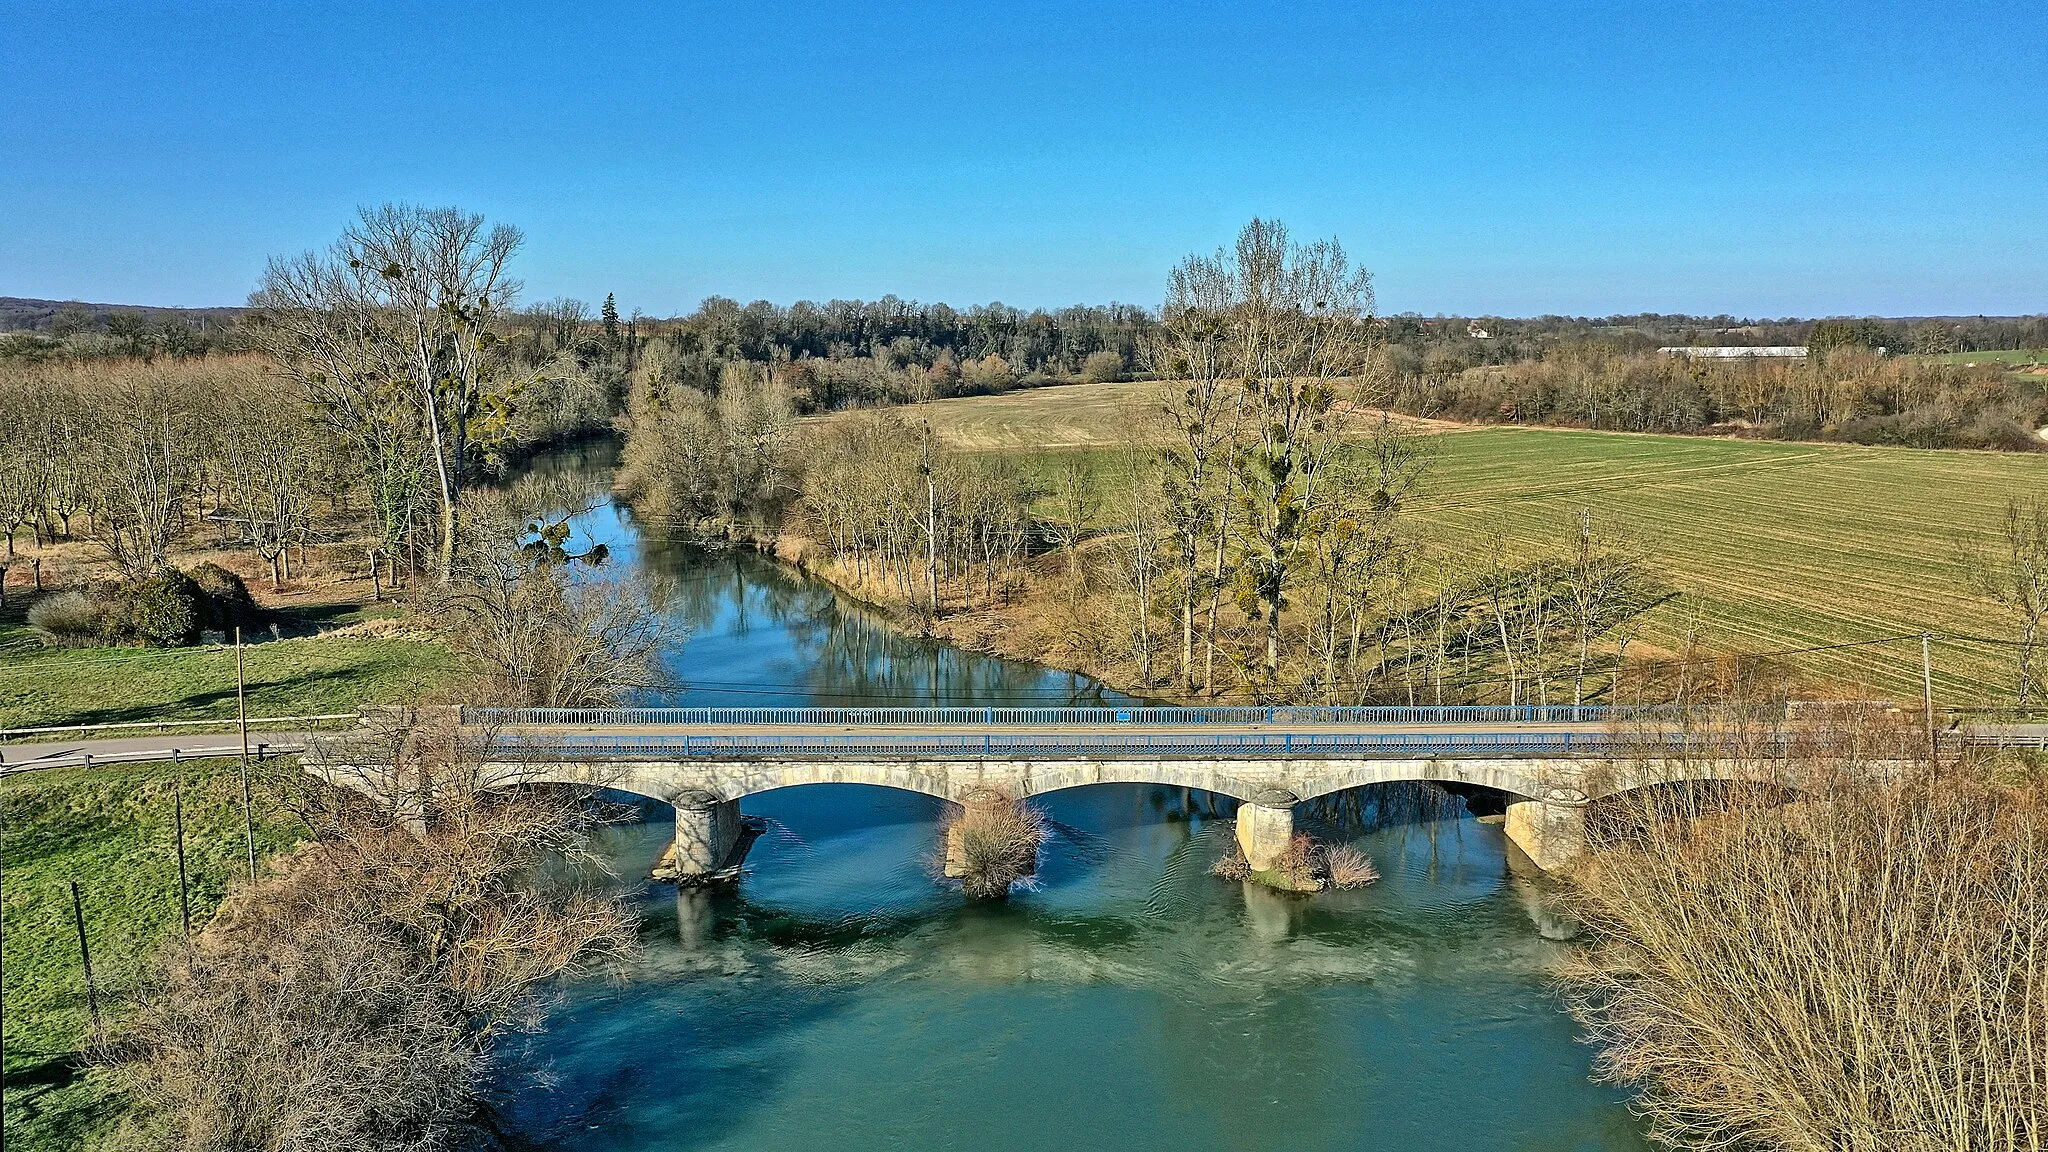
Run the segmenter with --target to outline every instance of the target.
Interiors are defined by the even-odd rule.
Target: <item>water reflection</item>
[[[1638,1150],[1645,1147],[1616,1094],[1587,1082],[1588,1059],[1544,987],[1559,945],[1531,924],[1543,906],[1537,882],[1513,877],[1499,828],[1475,823],[1460,805],[1396,790],[1361,790],[1307,813],[1318,832],[1358,844],[1384,875],[1374,887],[1304,899],[1214,878],[1209,867],[1227,849],[1234,801],[1189,788],[1101,785],[1041,797],[1054,827],[1033,889],[1005,903],[971,906],[931,877],[940,805],[921,795],[861,785],[810,785],[748,797],[745,809],[770,821],[736,890],[700,894],[640,883],[671,832],[661,805],[612,834],[606,850],[642,901],[646,955],[622,980],[582,983],[520,1055],[547,1083],[520,1082],[508,1119],[541,1147],[560,1150],[745,1149],[1571,1149]],[[664,661],[670,685],[649,698],[690,705],[1048,703],[1113,697],[1077,678],[919,643],[890,631],[866,611],[753,555],[639,541],[623,513],[603,509],[585,524],[691,633]]]

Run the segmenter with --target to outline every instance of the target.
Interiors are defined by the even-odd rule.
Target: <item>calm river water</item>
[[[1042,798],[1054,825],[1036,887],[1000,904],[971,905],[930,877],[939,805],[924,796],[861,786],[815,785],[748,797],[743,809],[770,821],[736,890],[709,896],[642,882],[670,832],[664,809],[615,833],[610,851],[645,912],[645,955],[626,977],[579,984],[514,1062],[543,1071],[548,1083],[523,1089],[509,1120],[539,1148],[565,1150],[1012,1150],[1638,1150],[1646,1147],[1619,1094],[1589,1082],[1589,1055],[1546,987],[1545,970],[1561,946],[1539,932],[1535,887],[1510,874],[1500,830],[1462,816],[1376,829],[1330,824],[1369,853],[1386,878],[1363,891],[1294,898],[1211,877],[1207,867],[1228,844],[1230,800],[1168,788],[1098,785]],[[1082,679],[906,639],[825,588],[755,556],[644,540],[619,511],[586,516],[588,533],[611,544],[619,572],[646,582],[690,634],[667,658],[667,701],[689,704],[1056,704],[1121,699]]]

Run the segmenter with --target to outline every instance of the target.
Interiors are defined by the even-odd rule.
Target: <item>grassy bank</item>
[[[16,615],[0,622],[0,728],[234,717],[236,710],[236,655],[231,645],[149,650],[128,648],[43,648]],[[245,650],[248,709],[255,717],[346,712],[364,704],[390,703],[413,697],[441,682],[451,671],[451,657],[437,644],[417,640],[338,636],[294,638],[251,644]]]
[[[87,1147],[119,1117],[120,1101],[82,1069],[81,1051],[89,1040],[90,1024],[70,902],[69,882],[80,884],[92,957],[104,1013],[116,1015],[151,955],[181,934],[173,812],[179,773],[170,765],[153,764],[39,772],[0,778],[0,862],[5,868],[4,920],[5,1114],[8,1147],[29,1152]],[[189,885],[195,921],[209,914],[247,864],[237,767],[232,760],[184,764],[184,800]],[[275,852],[296,840],[295,829],[259,796],[259,852]]]

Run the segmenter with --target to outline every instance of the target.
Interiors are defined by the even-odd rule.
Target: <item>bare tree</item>
[[[478,693],[498,704],[527,707],[589,706],[616,702],[624,692],[651,682],[653,657],[674,638],[673,626],[653,610],[636,586],[587,569],[603,560],[603,554],[572,555],[562,548],[568,536],[566,518],[536,527],[523,541],[514,527],[478,505],[466,530],[469,540],[450,579],[425,593],[425,608],[446,624],[450,647],[479,673]]]
[[[1138,678],[1141,688],[1153,683],[1152,606],[1156,595],[1160,564],[1160,547],[1164,527],[1159,490],[1161,486],[1154,461],[1134,446],[1121,453],[1118,470],[1121,490],[1116,505],[1118,531],[1112,542],[1118,569],[1131,596],[1131,644],[1138,661]]]
[[[327,253],[271,260],[261,287],[251,297],[259,340],[285,374],[301,383],[316,400],[345,414],[351,423],[394,421],[393,400],[406,400],[424,437],[440,510],[440,571],[444,580],[452,574],[462,487],[467,483],[474,441],[503,434],[510,410],[509,389],[496,377],[498,337],[494,325],[520,289],[506,268],[522,240],[518,229],[503,224],[486,229],[482,216],[453,209],[390,204],[364,211]]]
[[[573,298],[557,297],[539,303],[527,311],[527,317],[548,336],[555,352],[573,348],[577,342],[585,325],[590,322],[590,308],[585,302]]]
[[[158,369],[150,369],[129,379],[90,378],[80,398],[88,449],[87,475],[93,492],[97,538],[115,561],[132,574],[142,575],[167,566],[170,543],[182,527],[185,500],[192,487],[194,460],[189,450],[194,421],[189,396],[180,395]]]
[[[289,545],[302,539],[309,528],[311,471],[317,450],[307,439],[307,423],[299,407],[274,392],[252,390],[237,397],[223,414],[220,468],[225,475],[232,517],[248,544],[270,566],[273,589],[279,588],[289,569]]]
[[[1086,467],[1077,460],[1069,459],[1061,463],[1053,478],[1051,496],[1053,511],[1047,526],[1052,541],[1065,555],[1070,595],[1078,595],[1082,581],[1078,545],[1092,518],[1096,502],[1092,479]]]
[[[1168,445],[1162,452],[1164,510],[1174,542],[1174,579],[1180,637],[1179,671],[1183,691],[1195,690],[1194,646],[1198,603],[1209,600],[1208,641],[1213,647],[1216,611],[1226,544],[1231,475],[1245,408],[1245,391],[1233,373],[1225,318],[1231,305],[1232,279],[1221,257],[1189,256],[1171,272],[1162,319],[1163,339],[1155,358],[1181,379],[1162,386],[1155,416],[1166,432]],[[1206,538],[1214,543],[1214,564],[1205,567],[1201,551]]]
[[[2037,498],[2011,500],[2004,513],[1994,543],[1965,550],[1965,561],[1976,589],[2005,608],[2014,624],[2017,655],[2015,694],[2018,706],[2026,709],[2038,695],[2048,695],[2048,669],[2041,668],[2041,647],[2048,642],[2048,504]]]
[[[1591,509],[1581,509],[1572,521],[1564,561],[1563,574],[1567,592],[1566,606],[1571,620],[1576,649],[1573,676],[1573,703],[1576,707],[1585,701],[1593,640],[1643,616],[1655,604],[1669,598],[1669,592],[1649,569],[1646,552],[1633,540],[1596,531]],[[1617,676],[1620,656],[1617,652]]]
[[[1242,608],[1260,621],[1264,637],[1263,676],[1270,683],[1277,679],[1281,653],[1281,624],[1289,583],[1299,564],[1303,524],[1319,497],[1319,475],[1335,450],[1340,386],[1367,365],[1374,340],[1374,302],[1370,273],[1354,266],[1335,239],[1303,245],[1292,243],[1283,224],[1255,219],[1241,231],[1234,251],[1215,257],[1228,276],[1227,304],[1223,313],[1230,349],[1257,419],[1257,441],[1239,456],[1236,469],[1241,489],[1236,599]]]

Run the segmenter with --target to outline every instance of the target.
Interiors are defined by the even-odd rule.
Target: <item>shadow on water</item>
[[[1234,800],[1180,788],[1103,784],[1038,797],[1053,827],[1031,887],[1000,903],[971,904],[932,876],[940,805],[921,795],[862,785],[807,785],[748,797],[745,810],[770,822],[735,890],[684,894],[640,881],[672,832],[663,806],[612,832],[606,850],[645,911],[645,953],[622,978],[570,984],[545,1033],[524,1041],[507,1066],[543,1069],[545,1080],[508,1082],[510,1122],[549,1150],[1044,1149],[1558,1149],[1638,1152],[1645,1147],[1618,1094],[1588,1082],[1588,1056],[1545,988],[1559,945],[1532,926],[1532,885],[1512,874],[1501,832],[1433,793],[1363,788],[1308,807],[1303,820],[1318,834],[1358,844],[1384,876],[1368,889],[1301,898],[1215,878],[1209,867],[1231,844]],[[585,523],[691,632],[665,660],[672,686],[650,698],[684,705],[1013,704],[1124,699],[1074,677],[925,644],[893,632],[869,612],[753,554],[639,541],[625,513],[607,508]]]

